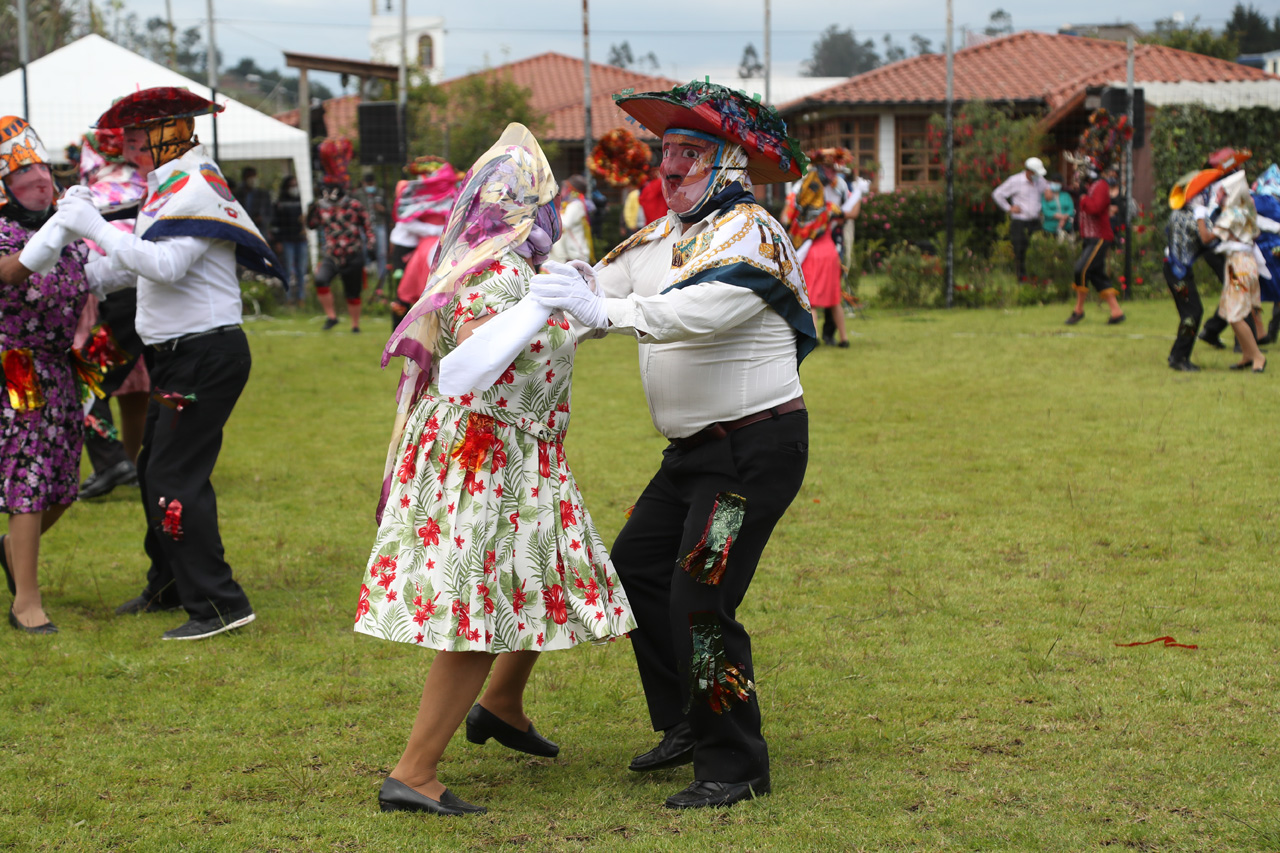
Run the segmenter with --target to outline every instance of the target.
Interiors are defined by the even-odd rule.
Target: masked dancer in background
[[[365,282],[364,260],[375,248],[375,236],[368,210],[346,190],[349,180],[347,168],[352,155],[351,143],[344,138],[327,139],[320,146],[320,158],[324,169],[323,188],[320,198],[312,202],[306,214],[305,222],[308,228],[320,230],[321,240],[321,258],[314,275],[317,299],[326,316],[323,328],[328,330],[339,324],[330,285],[335,278],[341,278],[352,332],[358,334],[362,305],[362,294]]]
[[[459,177],[451,165],[438,157],[424,156],[416,159],[404,169],[413,178],[399,182],[396,188],[393,214],[394,224],[390,236],[389,274],[391,322],[393,331],[421,295],[431,272],[434,253],[457,195]]]
[[[827,182],[820,167],[811,166],[794,195],[790,196],[782,217],[802,268],[815,325],[819,323],[823,310],[830,313],[839,336],[838,347],[849,348],[844,312],[841,303],[843,270],[840,263],[840,254],[833,239],[835,229],[840,228],[841,216],[840,207],[831,201],[825,190]],[[824,336],[823,341],[830,346],[838,344],[834,336]]]
[[[641,376],[654,424],[670,442],[655,476],[640,496],[611,551],[640,626],[631,636],[654,730],[664,732],[660,744],[630,762],[636,772],[694,763],[694,782],[665,801],[669,808],[723,807],[770,791],[769,759],[755,690],[750,637],[737,615],[770,534],[801,487],[807,462],[808,420],[798,374],[799,362],[817,343],[804,282],[789,236],[750,193],[751,183],[794,180],[803,173],[804,159],[775,111],[721,85],[693,83],[675,90],[620,96],[616,104],[662,140],[662,187],[670,213],[637,232],[591,270],[584,265],[548,265],[548,274],[536,277],[531,291],[542,303],[568,311],[590,329],[631,335],[638,341]],[[608,298],[592,290],[594,277]]]
[[[576,343],[570,324],[528,295],[529,280],[559,234],[555,181],[541,148],[526,128],[513,123],[468,172],[440,243],[438,262],[424,292],[390,340],[382,361],[405,355],[375,543],[361,579],[354,630],[384,639],[436,650],[407,746],[379,793],[380,808],[454,815],[485,812],[451,793],[439,779],[438,764],[454,731],[466,718],[466,739],[479,745],[492,738],[514,750],[553,757],[560,748],[537,733],[522,704],[525,685],[540,652],[621,636],[635,627],[627,601],[566,462],[563,441],[570,417],[570,388]],[[492,668],[489,688],[476,701]]]
[[[1222,293],[1217,313],[1230,324],[1242,351],[1243,360],[1231,366],[1231,370],[1250,370],[1258,374],[1265,370],[1266,359],[1258,348],[1251,321],[1261,305],[1259,269],[1255,254],[1254,240],[1259,234],[1256,211],[1243,170],[1239,170],[1225,177],[1218,185],[1215,197],[1220,209],[1214,217],[1210,231],[1219,241],[1212,250],[1225,258]]]
[[[94,471],[80,484],[80,501],[106,495],[119,485],[137,485],[136,461],[141,445],[151,386],[142,355],[144,346],[135,329],[136,288],[123,288],[100,300],[91,294],[82,319],[82,330],[77,335],[78,340],[84,332],[94,335],[98,345],[112,349],[116,363],[106,372],[101,389],[116,400],[121,415],[116,423],[108,399],[95,399],[86,420],[85,448]],[[146,172],[123,158],[123,133],[117,129],[100,129],[83,137],[79,167],[81,182],[91,190],[93,204],[103,212],[134,210],[128,218],[113,220],[113,227],[132,234],[136,210],[146,195]]]
[[[84,411],[72,343],[77,321],[88,295],[83,244],[63,248],[67,241],[53,229],[41,236],[40,230],[54,215],[55,186],[46,151],[35,131],[21,117],[0,117],[0,257],[0,362],[6,387],[0,399],[0,508],[8,517],[8,533],[0,539],[0,561],[13,602],[7,617],[11,627],[32,634],[50,634],[58,631],[44,611],[37,578],[40,538],[76,499],[83,431]]]

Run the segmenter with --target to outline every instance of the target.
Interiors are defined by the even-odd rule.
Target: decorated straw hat
[[[748,172],[755,183],[771,183],[795,180],[803,175],[807,160],[797,142],[787,135],[785,123],[775,110],[742,93],[714,83],[695,81],[668,91],[636,93],[631,88],[613,97],[617,106],[660,138],[669,128],[698,131],[742,145],[748,156]]]
[[[1178,210],[1183,208],[1188,200],[1195,198],[1206,188],[1226,174],[1222,168],[1210,168],[1190,172],[1183,176],[1171,189],[1169,197],[1169,204],[1171,209]]]
[[[1204,164],[1205,169],[1217,168],[1225,175],[1242,168],[1244,163],[1252,157],[1252,151],[1247,148],[1238,148],[1224,147],[1208,155]]]
[[[116,101],[98,120],[95,128],[133,128],[159,121],[193,117],[222,111],[226,108],[181,87],[154,87],[132,93]]]

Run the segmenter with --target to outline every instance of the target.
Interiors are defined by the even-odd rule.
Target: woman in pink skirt
[[[803,177],[799,190],[788,201],[783,217],[800,261],[816,328],[821,326],[822,309],[832,308],[839,337],[838,347],[846,349],[849,345],[841,301],[843,271],[832,235],[840,220],[839,208],[826,200],[822,172],[813,168]],[[829,345],[835,342],[827,338],[823,341]]]

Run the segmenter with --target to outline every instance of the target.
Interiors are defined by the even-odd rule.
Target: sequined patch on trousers
[[[746,513],[746,499],[736,494],[724,492],[717,495],[701,539],[691,552],[682,559],[681,566],[696,581],[710,585],[718,585],[723,578],[730,549],[741,529]]]
[[[735,704],[748,702],[755,689],[754,683],[743,673],[741,664],[735,665],[726,661],[721,624],[714,613],[706,611],[689,614],[692,649],[689,677],[689,697],[684,708],[685,714],[691,710],[694,701],[705,701],[713,712],[721,714]]]

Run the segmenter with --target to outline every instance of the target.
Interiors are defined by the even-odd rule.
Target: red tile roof
[[[1086,88],[1125,78],[1126,48],[1122,43],[1082,37],[1023,31],[955,52],[954,95],[957,100],[991,100],[1040,101],[1052,110],[1077,97]],[[824,105],[938,103],[945,101],[945,58],[941,53],[913,57],[852,77],[848,81],[781,106],[783,112]],[[1138,45],[1135,51],[1135,83],[1191,81],[1200,82],[1245,81],[1275,79],[1273,75],[1236,63],[1156,45]]]
[[[547,117],[547,127],[538,137],[545,140],[578,141],[585,135],[583,64],[581,59],[549,51],[526,59],[445,81],[440,85],[446,90],[458,82],[479,75],[504,74],[518,85],[531,90],[531,106],[539,113]],[[680,83],[674,80],[643,74],[593,62],[591,66],[592,80],[592,132],[596,138],[617,127],[625,126],[641,139],[650,140],[656,138],[638,125],[628,123],[626,115],[613,104],[612,95],[631,87],[638,91],[668,90]]]

